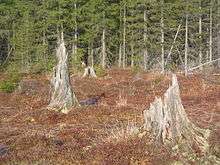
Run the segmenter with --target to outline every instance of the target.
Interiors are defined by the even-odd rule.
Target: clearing
[[[1,164],[85,164],[153,164],[168,164],[178,159],[178,155],[172,155],[167,148],[151,146],[148,138],[138,133],[138,129],[143,123],[143,111],[147,109],[156,96],[162,96],[171,83],[170,79],[171,75],[161,75],[158,73],[135,73],[129,70],[112,69],[108,71],[106,76],[101,78],[82,78],[76,75],[71,75],[71,82],[79,101],[98,96],[102,96],[96,105],[73,108],[67,115],[52,111],[46,110],[50,96],[49,83],[48,76],[44,75],[33,76],[29,75],[25,76],[22,81],[23,85],[22,89],[12,93],[0,93],[0,144],[7,147],[6,152],[0,152],[0,160]],[[210,140],[211,145],[214,149],[214,154],[220,158],[220,76],[211,74],[208,76],[197,74],[186,77],[177,74],[180,87],[182,101],[190,120],[198,126],[212,130]]]

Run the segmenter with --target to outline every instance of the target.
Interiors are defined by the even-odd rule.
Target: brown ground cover
[[[10,94],[8,93],[0,93],[0,144],[7,147],[7,153],[0,155],[0,164],[102,164],[167,164],[178,158],[170,154],[169,149],[159,146],[153,146],[147,142],[151,141],[146,136],[142,137],[135,133],[135,129],[143,124],[143,110],[147,109],[156,96],[162,96],[170,84],[170,75],[161,75],[158,73],[134,73],[130,70],[125,70],[111,69],[105,77],[94,79],[88,78],[84,78],[74,75],[71,76],[72,85],[79,100],[81,100],[104,94],[106,95],[99,100],[98,105],[73,108],[68,115],[46,110],[49,100],[50,93],[49,82],[46,75],[36,76],[26,76],[22,81],[24,85],[23,89]],[[220,76],[216,75],[212,75],[206,76],[197,74],[186,77],[179,75],[178,76],[183,104],[191,120],[197,125],[203,128],[207,128],[212,130],[210,141],[211,145],[216,148],[216,155],[219,156],[220,136]]]

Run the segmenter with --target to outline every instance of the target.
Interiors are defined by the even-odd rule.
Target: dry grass
[[[122,96],[121,91],[118,98],[118,100],[116,100],[116,106],[119,107],[124,107],[128,105],[127,100],[125,96]]]
[[[125,142],[133,138],[138,137],[138,135],[140,132],[140,126],[136,125],[138,124],[134,122],[129,122],[126,124],[122,124],[118,125],[118,123],[114,128],[106,129],[106,136],[102,138],[102,141],[105,143],[112,143]]]

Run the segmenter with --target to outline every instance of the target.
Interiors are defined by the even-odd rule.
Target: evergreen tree
[[[50,69],[55,59],[54,53],[59,33],[63,32],[68,53],[71,57],[72,62],[80,64],[80,61],[84,61],[90,65],[99,65],[105,68],[114,65],[121,67],[140,67],[146,70],[153,68],[157,68],[163,71],[169,69],[174,69],[177,67],[185,66],[185,70],[213,59],[219,57],[219,44],[217,44],[219,36],[219,4],[217,0],[194,0],[190,1],[186,0],[118,0],[111,1],[101,0],[40,0],[36,1],[30,0],[1,0],[0,5],[0,62],[6,66],[16,65],[24,71],[27,72],[46,70]]]

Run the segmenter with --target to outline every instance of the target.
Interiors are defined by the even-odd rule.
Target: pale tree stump
[[[209,145],[207,140],[209,136],[210,132],[209,130],[202,129],[194,125],[188,118],[184,108],[181,101],[179,87],[176,75],[172,75],[172,84],[165,93],[163,98],[156,98],[154,102],[150,106],[149,110],[144,110],[144,117],[145,121],[144,128],[146,131],[150,131],[153,136],[157,142],[159,141],[165,144],[173,144],[173,146],[177,145],[181,143],[188,147],[189,150],[199,149],[200,153],[208,153]]]
[[[69,77],[68,64],[68,55],[66,51],[65,45],[63,37],[63,33],[61,34],[61,38],[58,42],[58,47],[56,50],[56,55],[58,60],[58,64],[57,65],[54,69],[54,74],[51,80],[52,86],[52,94],[51,98],[50,103],[48,106],[49,109],[53,109],[64,113],[68,113],[69,110],[72,106],[79,105],[78,101],[74,93],[71,89],[70,81]]]
[[[86,67],[84,73],[82,77],[86,77],[87,76],[96,78],[97,77],[93,67]]]

